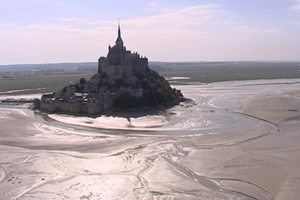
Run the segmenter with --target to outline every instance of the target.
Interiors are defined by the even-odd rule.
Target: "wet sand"
[[[185,96],[194,99],[196,105],[185,103],[156,115],[127,118],[102,116],[98,118],[77,117],[65,115],[46,115],[36,113],[34,117],[27,116],[21,109],[0,107],[0,189],[1,199],[263,199],[298,199],[300,184],[300,150],[299,143],[300,97],[299,80],[276,80],[272,82],[266,81],[252,81],[217,83],[206,85],[180,86]]]

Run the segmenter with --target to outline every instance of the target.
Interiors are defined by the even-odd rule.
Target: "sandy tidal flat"
[[[300,149],[299,145],[300,115],[300,97],[299,80],[292,80],[268,80],[218,83],[202,85],[179,86],[185,96],[193,99],[194,103],[185,103],[157,114],[151,114],[140,117],[136,116],[119,117],[103,115],[97,118],[82,117],[66,115],[35,113],[18,108],[0,106],[0,199],[257,199],[261,200],[286,199],[297,199],[300,195]]]

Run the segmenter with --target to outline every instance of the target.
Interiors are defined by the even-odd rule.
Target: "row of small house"
[[[41,101],[47,103],[56,102],[75,103],[90,103],[93,99],[97,99],[99,101],[105,101],[116,95],[116,93],[104,92],[100,94],[88,93],[74,93],[62,95],[57,93],[46,94],[42,95]]]

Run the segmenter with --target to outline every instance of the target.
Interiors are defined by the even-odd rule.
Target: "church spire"
[[[118,37],[121,37],[120,24],[120,22],[118,22]]]
[[[123,48],[123,41],[121,37],[120,23],[119,21],[118,23],[118,37],[116,41],[116,45],[121,45]]]

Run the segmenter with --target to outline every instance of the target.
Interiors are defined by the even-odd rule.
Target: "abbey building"
[[[148,67],[148,58],[142,57],[137,53],[131,53],[124,45],[121,35],[120,24],[118,27],[118,36],[114,46],[109,48],[108,56],[98,58],[98,73],[94,74],[87,82],[83,77],[76,84],[67,86],[63,88],[56,93],[46,94],[42,95],[41,99],[34,100],[34,108],[44,110],[49,112],[78,113],[93,115],[109,110],[122,109],[137,109],[154,107],[160,105],[174,105],[180,101],[182,96],[180,91],[171,88],[168,82],[156,72]]]
[[[107,55],[107,57],[100,57],[98,61],[98,72],[99,74],[104,73],[111,77],[118,77],[122,78],[129,77],[136,74],[139,71],[144,71],[148,66],[148,60],[146,57],[142,57],[137,53],[131,53],[131,51],[126,49],[122,40],[121,35],[120,24],[118,27],[118,36],[116,40],[115,44],[113,47],[109,46],[109,51]]]

